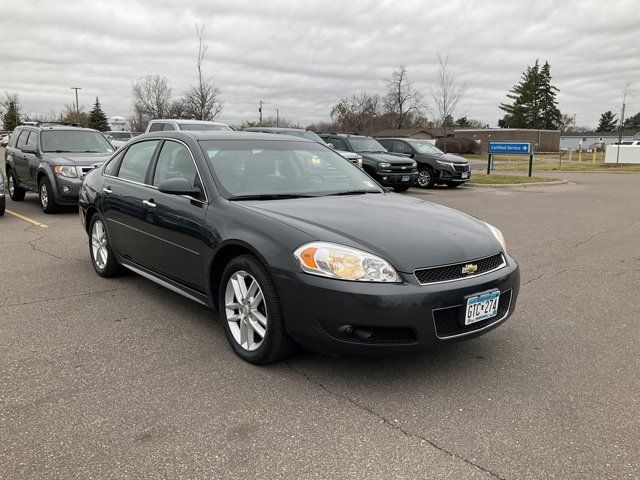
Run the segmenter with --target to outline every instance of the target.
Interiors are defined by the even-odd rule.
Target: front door
[[[204,219],[207,206],[205,193],[192,155],[188,147],[183,143],[167,139],[160,149],[153,172],[152,184],[156,188],[168,179],[181,177],[186,179],[201,190],[201,194],[192,197],[161,193],[157,190],[150,192],[150,197],[146,199],[150,205],[145,221],[144,229],[149,238],[149,247],[146,253],[150,268],[171,279],[196,290],[205,291],[205,280],[203,258],[206,237]]]

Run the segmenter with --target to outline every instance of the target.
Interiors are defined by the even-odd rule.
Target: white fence
[[[610,145],[606,147],[605,162],[606,164],[617,163],[618,158],[618,163],[631,164],[640,164],[640,145]],[[619,150],[619,159],[618,156],[618,148]]]

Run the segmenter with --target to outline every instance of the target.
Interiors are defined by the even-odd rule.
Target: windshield
[[[180,130],[191,131],[233,131],[229,126],[222,124],[200,123],[180,123],[179,126]]]
[[[357,152],[387,152],[387,150],[378,142],[373,138],[369,137],[349,137],[348,141],[351,145],[352,149]]]
[[[305,138],[322,144],[326,143],[315,133],[310,131],[302,130],[285,130],[277,132],[282,134]]]
[[[243,197],[274,197],[319,196],[345,194],[382,193],[380,187],[367,175],[339,154],[320,144],[308,142],[268,140],[262,141],[248,140],[210,140],[200,142],[204,152],[210,160],[214,170],[217,184],[223,196],[228,199],[239,199]]]
[[[111,145],[101,133],[97,132],[81,130],[51,130],[42,132],[42,148],[43,152],[56,152],[60,153],[64,152],[75,153],[98,153],[106,155],[113,152],[113,148]]]
[[[406,140],[409,144],[413,146],[419,153],[426,154],[436,154],[441,155],[445,154],[431,143],[427,141],[415,140]]]

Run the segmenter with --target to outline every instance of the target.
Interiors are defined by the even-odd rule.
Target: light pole
[[[628,82],[623,91],[623,98],[620,121],[618,125],[618,142],[616,158],[616,164],[620,163],[619,162],[620,146],[622,138],[622,131],[621,129],[624,121],[625,109],[626,98],[630,84]]]
[[[276,110],[276,127],[279,127],[279,110],[278,108],[274,109]]]
[[[80,90],[83,88],[81,87],[70,87],[70,89],[75,90],[76,104],[76,121],[79,125],[80,121],[79,103],[78,100],[78,90]]]
[[[263,102],[261,99],[259,102],[259,126],[262,126],[262,112]]]

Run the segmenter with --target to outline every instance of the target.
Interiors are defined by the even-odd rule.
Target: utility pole
[[[79,103],[78,100],[78,90],[80,90],[83,88],[81,87],[71,87],[69,88],[75,90],[76,106],[76,121],[79,125],[80,121]]]
[[[262,126],[262,119],[263,101],[260,100],[259,103],[259,126]]]
[[[621,113],[620,121],[618,125],[618,142],[616,158],[616,164],[620,163],[619,162],[620,146],[622,138],[622,131],[621,129],[624,122],[625,109],[626,105],[626,98],[630,84],[628,82],[623,91],[623,99]]]
[[[276,127],[279,127],[279,110],[278,108],[274,109],[276,110]]]

